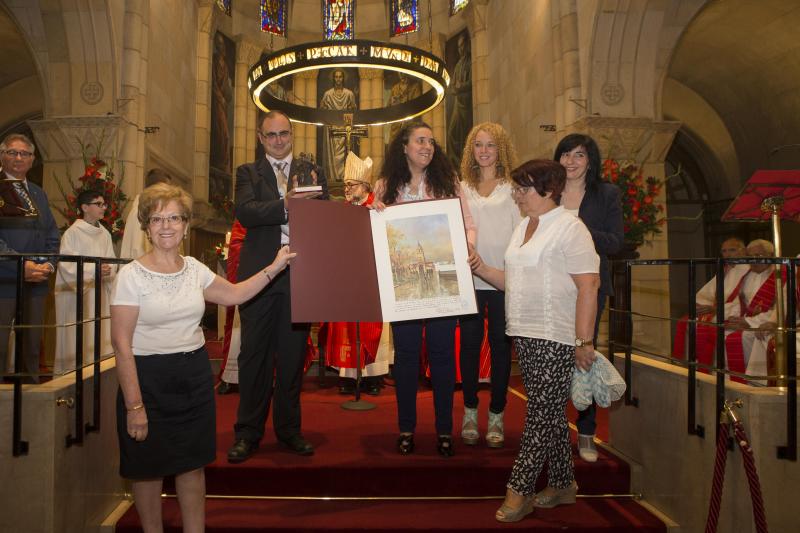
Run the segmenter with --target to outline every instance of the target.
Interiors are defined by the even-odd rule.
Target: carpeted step
[[[233,442],[233,428],[238,395],[218,396],[218,417],[217,460],[206,468],[207,493],[213,495],[256,496],[367,497],[446,496],[498,496],[503,494],[519,445],[526,402],[510,393],[505,413],[506,427],[506,446],[501,449],[490,449],[484,444],[472,447],[466,446],[457,438],[455,442],[456,456],[445,459],[436,453],[431,391],[419,391],[418,431],[415,437],[416,452],[404,457],[396,453],[396,405],[392,388],[386,388],[379,397],[365,397],[378,406],[372,411],[347,411],[340,407],[345,399],[333,389],[310,389],[303,393],[303,418],[304,436],[317,448],[314,457],[301,457],[293,454],[276,442],[274,436],[268,433],[254,456],[238,466],[227,463],[227,449]],[[601,450],[599,460],[593,464],[574,458],[576,477],[582,494],[625,494],[629,492],[630,474],[628,464]],[[479,426],[485,432],[486,414],[482,413]],[[462,408],[457,405],[454,420],[460,420]],[[488,405],[488,395],[481,391],[481,402]]]
[[[508,524],[496,522],[494,514],[501,500],[375,501],[222,500],[209,498],[206,505],[206,533],[250,533],[256,531],[289,532],[362,531],[378,532],[419,531],[449,531],[472,532],[503,530],[567,531],[575,533],[663,533],[667,529],[662,522],[634,500],[623,498],[582,498],[574,505],[536,511],[518,523]],[[181,532],[178,505],[176,499],[166,499],[164,503],[164,532]],[[116,525],[116,533],[131,533],[140,531],[137,513],[132,506]]]

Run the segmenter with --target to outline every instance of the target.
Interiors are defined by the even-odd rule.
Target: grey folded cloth
[[[626,383],[614,366],[601,352],[595,351],[596,358],[589,371],[581,370],[576,366],[572,377],[571,392],[572,401],[577,410],[583,411],[590,406],[593,401],[602,407],[608,407],[612,402],[621,398],[626,389]]]

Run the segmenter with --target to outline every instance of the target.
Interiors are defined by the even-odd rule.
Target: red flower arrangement
[[[650,236],[662,233],[660,227],[665,221],[663,214],[664,206],[656,202],[664,183],[652,176],[645,178],[640,168],[634,163],[627,162],[621,164],[613,159],[606,159],[603,164],[603,179],[618,186],[621,191],[625,242],[638,247]]]
[[[104,225],[111,235],[113,242],[117,242],[124,234],[124,220],[121,216],[128,198],[121,188],[124,176],[120,177],[119,182],[115,183],[115,176],[112,165],[100,159],[96,156],[88,157],[85,150],[92,145],[85,146],[81,143],[85,168],[83,175],[78,178],[79,183],[77,186],[70,182],[71,192],[67,193],[60,180],[56,180],[65,203],[65,207],[59,208],[59,212],[63,215],[67,222],[61,229],[62,233],[80,217],[80,208],[77,204],[77,197],[82,191],[89,190],[96,191],[103,195],[108,206],[105,215],[100,221]]]

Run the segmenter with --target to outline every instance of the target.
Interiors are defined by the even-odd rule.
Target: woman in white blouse
[[[121,268],[117,276],[111,300],[111,339],[115,350],[120,391],[117,402],[117,430],[120,449],[120,474],[132,481],[135,503],[145,532],[162,531],[161,496],[163,477],[173,474],[185,532],[204,530],[205,465],[215,460],[215,409],[213,387],[214,381],[200,324],[206,301],[226,306],[242,304],[263,289],[296,256],[286,247],[282,248],[271,265],[244,281],[233,285],[192,257],[179,255],[179,248],[188,231],[192,210],[192,198],[180,188],[162,183],[146,188],[139,197],[138,220],[152,246],[152,250]]]
[[[506,130],[500,124],[485,122],[474,127],[467,137],[460,167],[462,187],[478,232],[475,249],[486,264],[497,269],[503,269],[505,251],[512,234],[521,219],[520,212],[512,197],[511,190],[510,173],[517,163],[515,150]],[[464,406],[461,438],[466,445],[476,445],[480,439],[478,428],[478,385],[481,348],[485,332],[484,317],[488,320],[488,339],[491,356],[491,399],[488,407],[487,446],[497,448],[504,446],[504,430],[503,417],[511,367],[511,353],[509,340],[505,333],[504,293],[478,277],[474,276],[475,291],[478,313],[460,317],[460,365]]]
[[[471,266],[476,274],[505,292],[507,325],[506,332],[513,340],[528,398],[525,424],[520,449],[509,480],[505,501],[496,514],[496,519],[505,522],[518,521],[538,507],[547,508],[575,502],[576,491],[568,427],[565,410],[574,366],[588,370],[594,359],[592,337],[597,301],[599,260],[590,234],[582,222],[558,205],[566,180],[565,170],[558,162],[532,159],[512,172],[514,199],[525,217],[514,232],[505,255],[505,271],[488,266],[476,253],[471,258]],[[548,463],[548,487],[534,494],[534,484],[545,463]]]
[[[455,382],[454,341],[456,317],[442,317],[423,320],[412,320],[392,323],[395,354],[393,376],[395,380],[400,434],[397,441],[397,451],[405,456],[415,451],[414,434],[416,426],[416,399],[423,331],[428,352],[434,401],[435,423],[437,434],[437,451],[444,457],[454,456],[452,437],[452,413]],[[468,244],[473,247],[475,242],[475,230],[471,215],[455,172],[444,153],[434,140],[431,128],[423,122],[413,122],[404,126],[390,142],[382,170],[382,178],[377,181],[375,187],[376,202],[370,207],[380,210],[387,205],[419,200],[460,197]]]

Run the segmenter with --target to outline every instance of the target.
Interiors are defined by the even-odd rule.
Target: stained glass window
[[[232,0],[216,0],[216,4],[220,10],[222,10],[226,15],[231,16],[231,6]]]
[[[325,40],[342,40],[355,38],[354,25],[354,18],[355,0],[322,0],[323,24],[323,32]]]
[[[261,26],[261,31],[274,34],[279,36],[286,37],[287,21],[287,8],[288,0],[260,0]]]
[[[419,29],[418,22],[418,0],[390,0],[390,36],[395,36],[407,33],[415,32]]]
[[[469,4],[469,0],[450,0],[450,14],[451,16],[457,13],[463,9]]]

